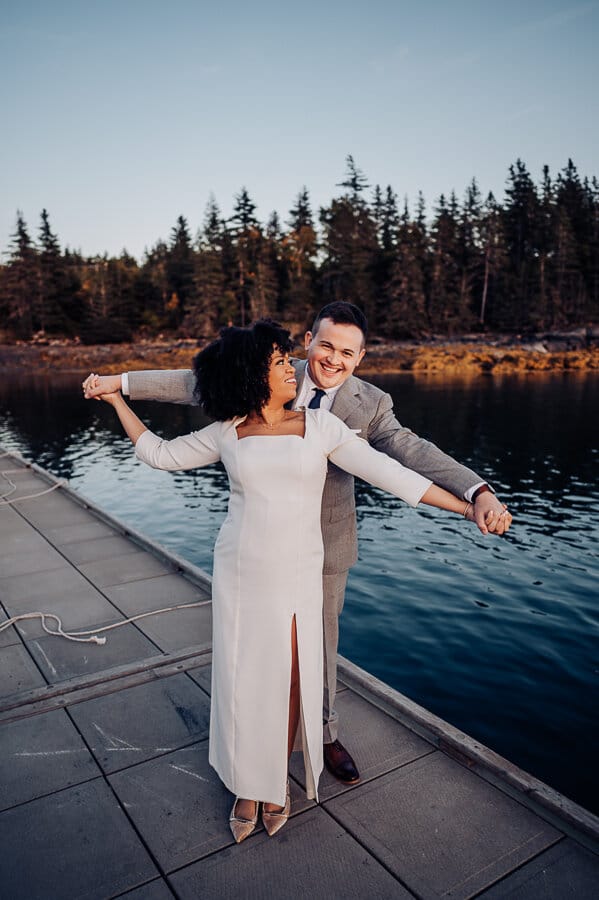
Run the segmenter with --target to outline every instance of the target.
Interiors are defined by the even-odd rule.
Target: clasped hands
[[[121,374],[102,376],[92,373],[82,382],[83,395],[85,399],[92,399],[103,400],[113,405],[117,396],[121,389]]]
[[[473,520],[482,534],[493,533],[491,534],[502,535],[508,531],[512,521],[512,516],[505,504],[501,503],[495,495],[488,490],[479,494],[474,501],[474,513]]]

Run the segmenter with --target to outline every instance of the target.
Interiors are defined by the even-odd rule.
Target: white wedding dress
[[[301,694],[300,724],[308,797],[317,799],[317,785],[322,766],[322,581],[323,549],[320,522],[322,492],[329,461],[415,505],[432,482],[376,451],[328,411],[307,409],[304,438],[294,435],[256,435],[238,438],[237,427],[244,419],[216,422],[199,431],[167,441],[146,430],[137,441],[136,456],[151,466],[168,470],[189,469],[222,460],[230,481],[229,509],[215,544],[213,582],[213,663],[209,761],[234,795],[284,805],[287,771],[288,709],[290,684],[292,619],[296,618]]]

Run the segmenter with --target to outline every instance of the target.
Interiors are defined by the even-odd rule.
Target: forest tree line
[[[599,321],[599,181],[581,177],[571,159],[554,179],[546,166],[537,185],[520,159],[510,167],[503,202],[490,193],[483,199],[474,179],[462,198],[440,195],[429,218],[421,193],[413,210],[399,200],[392,186],[371,188],[350,155],[338,195],[315,216],[306,187],[301,190],[284,223],[274,211],[265,224],[257,221],[256,206],[244,187],[236,198],[232,216],[225,220],[214,198],[209,201],[202,227],[194,237],[184,216],[179,216],[167,242],[158,241],[139,262],[130,255],[87,257],[62,247],[51,226],[48,212],[43,209],[38,234],[33,238],[20,212],[5,261],[0,267],[0,324],[13,337],[26,340],[38,333],[80,338],[87,343],[116,342],[166,333],[183,337],[208,338],[229,322],[242,325],[266,314],[303,329],[320,306],[340,298],[358,304],[368,316],[372,333],[395,340],[487,330],[523,333],[584,325]]]

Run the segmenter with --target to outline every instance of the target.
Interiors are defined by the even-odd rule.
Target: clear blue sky
[[[0,11],[1,138],[0,143],[0,252],[5,254],[19,208],[36,236],[41,208],[46,207],[61,243],[89,254],[126,250],[138,257],[161,237],[167,239],[178,214],[185,215],[195,235],[211,193],[228,216],[236,193],[246,185],[263,221],[274,208],[285,218],[300,188],[307,185],[315,212],[336,194],[350,152],[371,183],[389,184],[413,203],[420,188],[430,209],[440,193],[455,189],[460,198],[473,175],[483,189],[502,198],[508,166],[521,156],[537,181],[546,162],[554,175],[572,157],[582,175],[599,175],[599,2],[484,0],[368,0],[307,0],[301,3],[215,0],[126,0],[82,3],[78,0],[1,0]]]

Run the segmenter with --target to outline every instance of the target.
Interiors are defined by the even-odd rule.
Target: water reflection
[[[598,665],[597,649],[597,519],[599,492],[597,485],[599,381],[595,376],[476,377],[467,381],[399,376],[377,379],[393,395],[399,419],[489,479],[513,509],[517,522],[506,540],[486,539],[461,519],[425,509],[414,511],[380,491],[358,483],[356,495],[360,528],[360,561],[352,573],[342,624],[341,651],[392,685],[587,806],[599,811],[599,788],[594,775]],[[109,407],[80,400],[80,376],[31,377],[24,375],[0,383],[0,442],[60,475],[98,503],[209,570],[213,543],[227,506],[227,476],[220,465],[185,473],[156,472],[138,464]],[[135,407],[153,430],[168,437],[200,427],[205,421],[196,409],[147,403]]]

